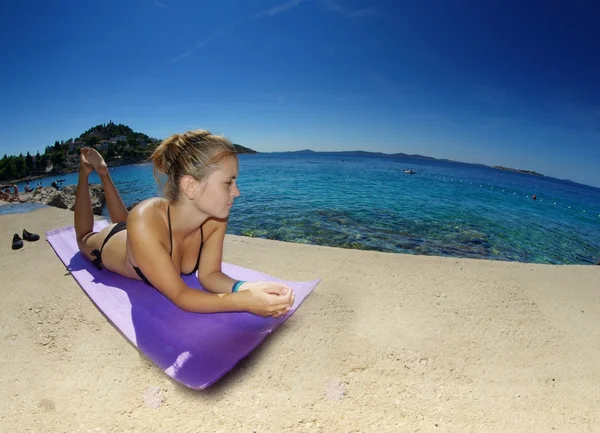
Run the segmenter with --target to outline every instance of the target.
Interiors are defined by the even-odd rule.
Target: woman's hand
[[[246,310],[254,314],[266,317],[279,317],[287,313],[293,305],[295,300],[293,289],[281,283],[269,282],[244,282],[237,291],[246,297]]]

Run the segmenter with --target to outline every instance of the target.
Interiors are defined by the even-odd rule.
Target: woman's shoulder
[[[220,231],[225,232],[227,228],[228,219],[208,218],[202,226],[203,234],[205,240],[209,238],[213,234]]]
[[[164,215],[166,211],[167,201],[161,198],[153,197],[140,202],[131,209],[129,213],[127,222],[135,224],[141,223],[154,225],[155,224],[160,224],[164,219]]]

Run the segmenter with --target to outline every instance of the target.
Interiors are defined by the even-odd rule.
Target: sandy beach
[[[371,432],[600,432],[600,266],[555,266],[356,251],[231,236],[226,237],[224,261],[299,282],[322,277],[315,291],[286,323],[217,384],[203,391],[193,391],[175,382],[143,357],[97,310],[45,240],[44,231],[72,224],[73,213],[48,207],[31,213],[0,216],[3,242],[0,251],[2,342],[0,397],[3,407],[0,424],[2,432]],[[14,234],[25,230],[41,234],[41,239],[14,252],[9,245]]]

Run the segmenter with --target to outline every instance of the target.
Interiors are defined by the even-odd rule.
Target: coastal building
[[[96,149],[97,150],[106,150],[108,147],[112,142],[109,140],[101,140],[99,143],[94,146]]]
[[[66,164],[68,165],[77,166],[79,163],[79,154],[70,154],[66,156]]]
[[[81,141],[72,141],[67,144],[69,144],[68,148],[68,152],[73,152],[78,149],[85,146],[85,143]]]
[[[121,135],[119,136],[112,137],[108,140],[112,143],[116,143],[120,141],[125,141],[128,139],[125,136]]]

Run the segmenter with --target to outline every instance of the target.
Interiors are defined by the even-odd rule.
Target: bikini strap
[[[201,240],[200,251],[199,251],[201,254],[203,243],[203,228],[204,227],[200,226],[201,234]]]
[[[198,255],[196,266],[194,272],[198,270],[199,268],[199,263],[203,245],[203,229],[201,225],[200,229],[201,233],[201,242]]]
[[[170,214],[170,206],[169,204],[167,214],[168,212],[168,221],[170,240],[170,256],[172,256],[173,245],[172,232]]]

